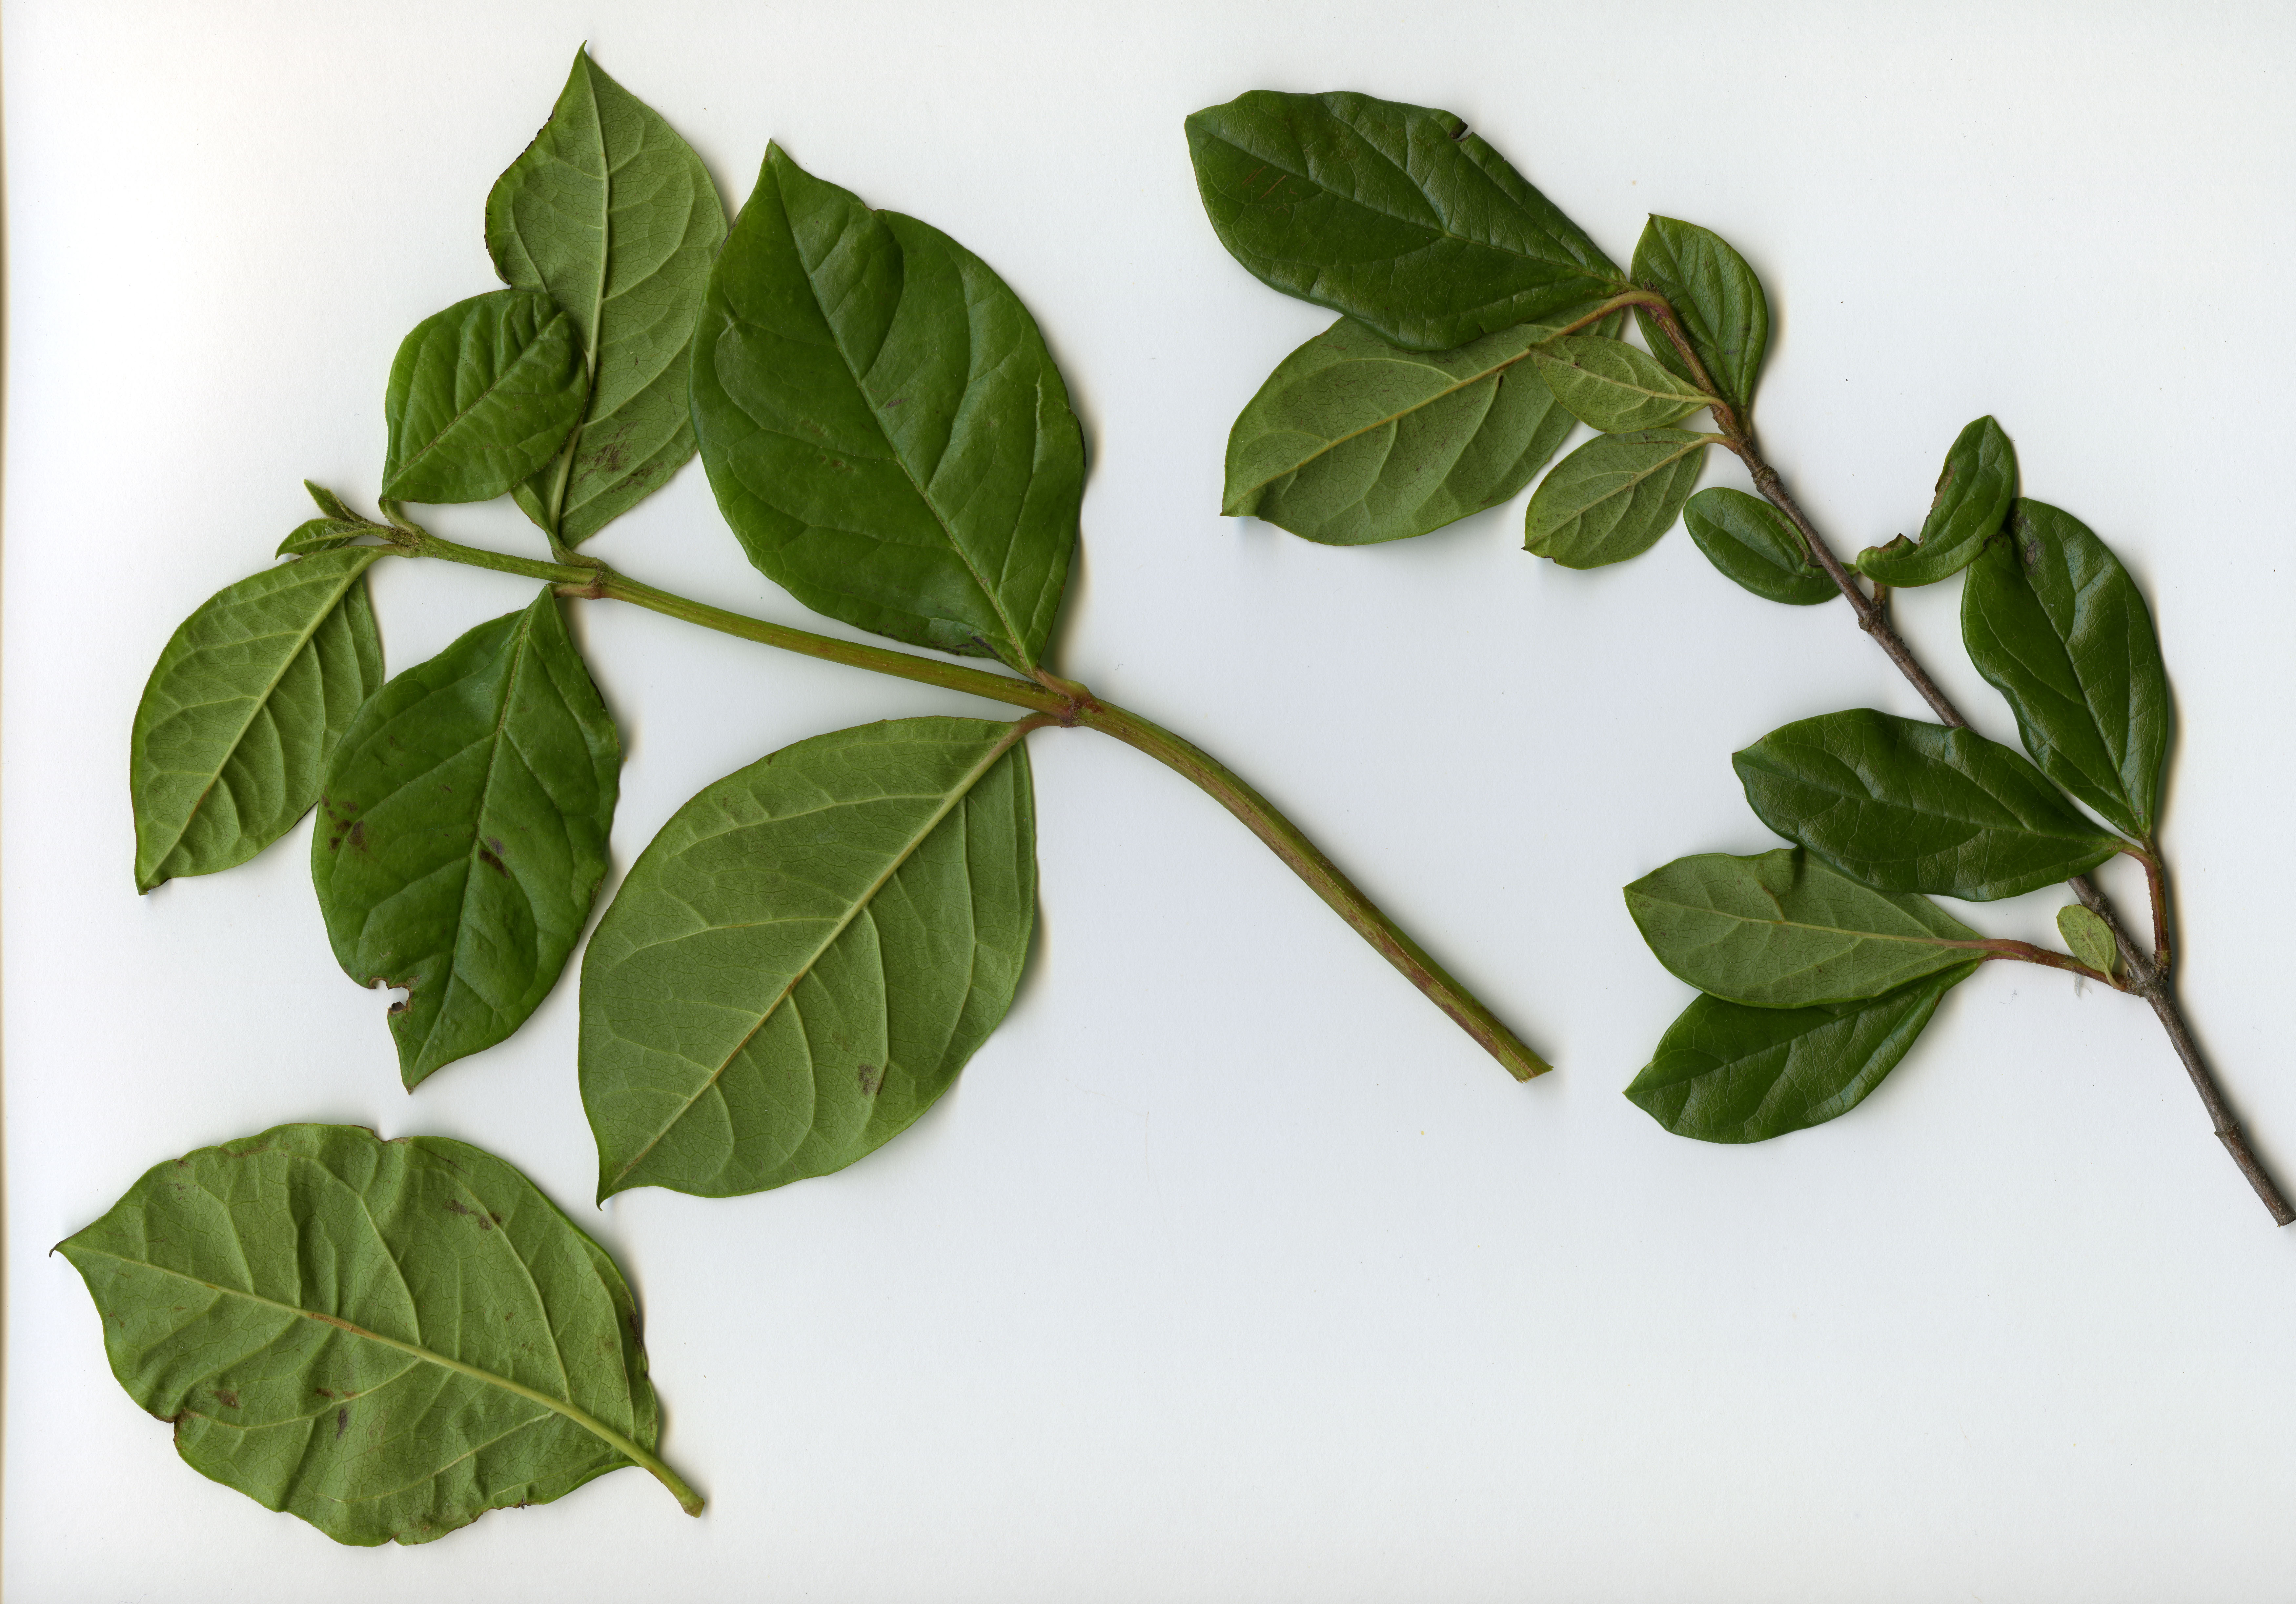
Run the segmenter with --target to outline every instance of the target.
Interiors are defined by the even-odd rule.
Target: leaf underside
[[[1559,403],[1575,417],[1598,430],[1616,434],[1669,426],[1709,404],[1705,396],[1658,364],[1651,356],[1617,339],[1584,332],[1549,340],[1531,354],[1539,372]]]
[[[1696,486],[1706,445],[1701,435],[1673,430],[1654,430],[1627,435],[1603,435],[1581,446],[1559,462],[1532,495],[1526,513],[1526,550],[1570,569],[1588,569],[1625,561],[1648,549],[1672,526]]]
[[[390,435],[381,494],[389,499],[431,503],[466,503],[500,495],[556,456],[581,414],[586,388],[575,329],[548,296],[522,290],[504,290],[465,299],[423,321],[403,340],[390,371],[384,407]]]

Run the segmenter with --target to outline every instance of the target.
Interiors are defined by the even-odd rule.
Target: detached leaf
[[[1751,807],[1777,833],[1808,847],[1869,886],[1988,901],[2022,894],[2087,872],[2120,850],[2124,843],[2093,828],[2021,755],[1971,732],[1857,708],[1784,725],[1732,757]]]
[[[2107,923],[2090,909],[2078,903],[2059,909],[2055,921],[2074,958],[2108,976],[2116,972],[2120,960],[2118,945]]]
[[[2115,554],[2077,519],[2045,503],[2022,499],[2011,517],[2008,539],[1992,544],[1972,568],[1962,603],[1964,642],[1979,671],[2006,697],[2015,713],[2022,742],[2042,771],[2119,829],[2143,839],[2152,833],[2170,724],[2168,683],[2153,623],[2142,593]]]
[[[364,577],[381,547],[323,552],[264,570],[215,594],[176,629],[152,670],[134,718],[129,782],[136,825],[136,888],[147,892],[172,877],[214,872],[240,864],[286,832],[316,802],[325,762],[358,708],[383,681],[382,651]]]
[[[755,1191],[845,1167],[899,1133],[935,1101],[1009,1008],[1029,945],[1036,903],[1032,792],[1021,724],[914,717],[839,732],[790,746],[704,789],[676,814],[636,863],[589,945],[582,975],[581,1082],[584,1102],[600,1150],[600,1198],[642,1184],[716,1197]]]
[[[1673,430],[1656,430],[1625,435],[1604,435],[1585,444],[1560,462],[1534,492],[1526,512],[1526,550],[1571,569],[1589,569],[1628,559],[1649,548],[1672,526],[1694,487],[1702,465],[1706,437]]]
[[[1390,344],[1358,323],[1343,318],[1288,356],[1241,413],[1228,438],[1224,514],[1256,516],[1322,544],[1363,544],[1422,535],[1512,497],[1551,459],[1573,423],[1525,358],[1549,330],[1536,323],[1500,331],[1453,351],[1421,355]]]
[[[102,1218],[57,1248],[83,1276],[101,1313],[112,1373],[140,1406],[174,1425],[176,1450],[195,1470],[348,1544],[431,1542],[496,1509],[553,1501],[604,1472],[640,1463],[682,1489],[656,1456],[661,1426],[629,1289],[609,1256],[514,1168],[474,1147],[435,1136],[384,1142],[356,1126],[290,1125],[154,1166]]]
[[[384,407],[390,432],[381,495],[393,500],[439,503],[487,500],[505,492],[554,458],[581,415],[586,386],[574,328],[547,295],[507,289],[464,300],[419,323],[401,345],[392,366]]]
[[[695,451],[688,398],[688,353],[712,259],[727,232],[723,204],[701,160],[663,119],[597,67],[581,50],[545,127],[492,187],[486,207],[486,244],[501,278],[513,287],[547,291],[572,322],[591,387],[580,425],[562,454],[513,492],[519,503],[539,526],[576,545],[663,484]]]
[[[1751,857],[1703,855],[1679,859],[1625,888],[1628,908],[1648,945],[1669,972],[1713,996],[1762,1008],[1793,1008],[1865,999],[1968,963],[1980,937],[1924,898],[1874,890],[1796,849],[1780,849]]]
[[[1833,580],[1808,560],[1802,536],[1772,505],[1759,498],[1733,489],[1716,487],[1699,492],[1685,503],[1683,517],[1690,536],[1718,569],[1745,589],[1766,599],[1792,605],[1812,605],[1833,599],[1841,593]]]
[[[1708,397],[1686,381],[1678,379],[1647,354],[1618,340],[1580,333],[1550,340],[1531,353],[1554,397],[1578,419],[1604,432],[1621,433],[1669,425],[1708,405]]]
[[[1975,560],[1988,540],[2000,529],[2016,495],[2017,471],[2013,446],[1989,415],[1965,427],[1950,449],[1918,545],[1901,536],[1884,545],[1864,550],[1853,566],[1875,582],[1894,586],[1919,586],[1947,578]]]
[[[1058,610],[1078,531],[1083,471],[1082,437],[1060,375],[1029,312],[986,265],[947,236],[908,217],[870,210],[849,192],[811,177],[775,145],[712,275],[693,353],[693,407],[702,456],[721,509],[755,566],[815,610],[895,639],[955,653],[996,656],[1025,673],[1036,664]]]
[[[556,597],[545,588],[527,609],[478,626],[435,658],[390,680],[353,722],[327,771],[321,827],[313,839],[312,873],[335,957],[354,981],[409,988],[389,1018],[405,1084],[411,1089],[439,1067],[507,1038],[546,996],[580,935],[604,868],[621,758],[617,733],[559,613]]]
[[[1557,322],[1625,289],[1624,278],[1590,238],[1452,113],[1347,93],[1303,94],[1254,91],[1190,116],[1185,127],[1200,192],[1219,240],[1246,269],[1275,289],[1357,318],[1394,343],[1419,350],[1446,350],[1522,322]]]
[[[1758,1008],[1702,995],[1668,1028],[1649,1064],[1627,1089],[1626,1095],[1672,1133],[1708,1142],[1739,1143],[1765,1140],[1837,1118],[1864,1100],[1900,1060],[1929,1021],[1946,992],[1977,971],[1979,962],[1972,960],[1868,1000],[1797,1009]]]
[[[1631,264],[1634,282],[1666,296],[1695,352],[1726,400],[1742,411],[1751,402],[1769,334],[1769,310],[1759,281],[1738,252],[1711,231],[1679,220],[1652,216],[1639,241]],[[1637,307],[1636,319],[1648,344],[1666,368],[1687,381],[1690,370],[1655,318]]]

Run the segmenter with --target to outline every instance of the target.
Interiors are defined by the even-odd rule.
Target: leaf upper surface
[[[1726,400],[1742,411],[1751,401],[1768,339],[1770,317],[1765,293],[1757,276],[1736,250],[1711,231],[1676,219],[1652,216],[1639,241],[1631,264],[1634,282],[1665,295],[1692,347]],[[1656,320],[1638,307],[1636,320],[1652,352],[1667,369],[1687,381],[1690,369]]]
[[[1767,600],[1792,605],[1812,605],[1835,598],[1841,592],[1830,577],[1809,561],[1802,537],[1775,507],[1757,497],[1727,487],[1710,487],[1692,496],[1684,507],[1684,522],[1693,541],[1718,570],[1743,588]]]
[[[1526,513],[1526,550],[1570,569],[1588,569],[1623,561],[1646,551],[1672,526],[1694,487],[1702,465],[1706,439],[1701,435],[1673,430],[1654,430],[1630,434],[1601,436],[1579,446],[1555,466],[1532,495]]]
[[[1505,330],[1453,351],[1419,354],[1391,344],[1362,324],[1344,317],[1287,356],[1239,416],[1228,439],[1223,513],[1256,516],[1322,544],[1363,544],[1422,535],[1512,497],[1546,464],[1573,425],[1525,357],[1549,330],[1536,324]]]
[[[1732,757],[1751,806],[1767,825],[1874,888],[1988,901],[2015,896],[2081,874],[2121,849],[2122,842],[2092,826],[2021,754],[1971,732],[1857,708],[1782,726]]]
[[[1664,427],[1708,405],[1708,397],[1685,381],[1676,377],[1649,355],[1619,340],[1595,334],[1573,334],[1548,340],[1530,354],[1556,400],[1578,419],[1600,430],[1616,434]]]
[[[586,386],[574,327],[548,296],[523,290],[504,290],[465,299],[427,319],[407,335],[393,361],[384,405],[389,433],[382,495],[390,500],[445,503],[485,500],[503,494],[554,458],[581,414]]]
[[[1624,288],[1624,278],[1587,235],[1453,113],[1347,93],[1305,94],[1256,91],[1191,115],[1185,127],[1200,192],[1219,240],[1244,267],[1273,288],[1359,319],[1390,341],[1417,350],[1447,350],[1512,325],[1585,309]]]
[[[586,950],[582,978],[581,1077],[584,1102],[600,1150],[600,1196],[647,1184],[712,1197],[756,1191],[844,1167],[899,1133],[937,1100],[1011,1005],[1034,923],[1035,872],[1031,782],[1020,725],[954,718],[912,718],[850,729],[794,744],[704,789],[675,814],[632,867]]]
[[[2017,488],[2017,466],[2013,443],[1989,415],[1967,425],[1950,448],[1917,544],[1900,536],[1883,545],[1861,551],[1854,567],[1878,584],[1915,587],[1943,580],[1973,561],[2008,516]]]
[[[621,759],[616,730],[565,627],[554,594],[545,588],[527,609],[477,626],[435,658],[391,679],[353,722],[329,766],[312,857],[314,880],[337,961],[355,981],[410,989],[389,1017],[405,1084],[411,1088],[443,1065],[507,1038],[546,996],[578,939],[604,869]]]
[[[210,873],[241,863],[286,832],[316,800],[326,760],[359,707],[383,681],[382,654],[364,575],[384,551],[372,547],[320,552],[261,571],[216,593],[179,626],[160,653],[136,709],[131,741],[130,790],[136,823],[136,888],[147,892],[173,876]]]
[[[111,1369],[138,1405],[175,1424],[177,1452],[200,1472],[350,1544],[430,1542],[496,1508],[549,1501],[631,1461],[611,1437],[654,1452],[660,1425],[629,1289],[608,1256],[514,1168],[478,1149],[439,1137],[385,1142],[355,1126],[291,1125],[154,1166],[102,1217],[58,1247],[85,1279],[102,1314]]]

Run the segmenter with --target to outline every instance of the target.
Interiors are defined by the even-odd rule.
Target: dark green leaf
[[[1711,853],[1679,859],[1625,888],[1628,908],[1648,945],[1667,969],[1695,987],[1723,999],[1764,1008],[1798,1008],[1873,997],[1968,962],[1979,936],[1926,899],[1871,889],[1797,849],[1781,849],[1743,858]]]
[[[1679,220],[1652,216],[1639,241],[1631,264],[1634,282],[1666,296],[1694,351],[1725,399],[1742,411],[1751,399],[1769,332],[1769,312],[1760,282],[1738,253],[1713,232]],[[1687,380],[1691,371],[1656,320],[1638,307],[1637,321],[1651,348],[1669,370]]]
[[[693,403],[702,456],[721,509],[755,565],[813,610],[898,640],[967,655],[995,655],[1023,671],[1035,666],[1059,606],[1077,535],[1083,473],[1082,438],[1060,375],[1029,312],[987,266],[948,237],[909,217],[870,210],[850,193],[811,176],[770,146],[758,184],[713,272],[695,343]]]
[[[1708,404],[1707,397],[1685,381],[1677,378],[1647,354],[1618,340],[1594,334],[1578,334],[1550,340],[1530,354],[1556,400],[1580,421],[1605,432],[1622,433],[1670,425]]]
[[[2095,831],[2021,754],[1973,732],[1859,708],[1803,720],[1780,728],[1732,757],[1751,806],[1772,830],[1813,850],[1866,884],[1884,889],[1989,901],[2021,894],[2081,874],[2121,849],[2120,840]]]
[[[389,1017],[405,1084],[410,1088],[445,1064],[506,1039],[546,996],[579,937],[604,868],[621,758],[616,731],[561,618],[555,595],[546,588],[527,609],[472,629],[437,657],[394,678],[360,711],[329,765],[313,852],[313,877],[336,959],[355,981],[408,988]]]
[[[1714,487],[1693,495],[1684,507],[1684,523],[1694,542],[1718,570],[1741,586],[1765,599],[1792,605],[1816,604],[1837,597],[1840,589],[1825,573],[1809,561],[1801,535],[1775,508],[1763,500],[1733,489]]]
[[[2001,528],[2016,495],[2017,470],[2013,446],[1990,416],[1975,421],[1962,431],[1950,449],[1917,544],[1901,536],[1884,545],[1862,551],[1854,566],[1876,583],[1896,586],[1918,586],[1943,580],[1974,561],[1988,539]]]
[[[1288,356],[1239,416],[1228,440],[1224,513],[1254,515],[1323,544],[1363,544],[1422,535],[1513,496],[1546,463],[1573,424],[1524,357],[1550,331],[1538,324],[1503,331],[1454,351],[1422,355],[1395,346],[1346,317]]]
[[[2056,915],[2056,923],[2074,958],[2111,977],[2119,966],[2119,950],[2111,929],[2100,916],[2078,903],[2062,907]]]
[[[1302,94],[1254,91],[1189,117],[1185,127],[1200,192],[1216,233],[1238,262],[1273,288],[1360,319],[1390,341],[1419,350],[1447,350],[1518,323],[1561,321],[1624,289],[1623,276],[1584,233],[1452,113],[1344,93]]]
[[[1035,873],[1031,779],[1018,724],[949,718],[912,718],[847,730],[792,745],[706,788],[679,810],[636,863],[589,945],[582,975],[581,1085],[601,1158],[600,1197],[643,1184],[717,1197],[759,1191],[844,1167],[905,1129],[939,1097],[1011,1005],[1034,923]]]
[[[578,430],[560,455],[514,492],[521,509],[566,544],[576,545],[657,488],[694,453],[688,396],[688,352],[712,258],[727,233],[723,205],[700,159],[665,121],[599,69],[582,50],[545,127],[494,185],[486,207],[486,243],[500,276],[512,286],[547,291],[571,319],[593,384]]]
[[[1971,569],[1962,604],[1964,641],[1978,670],[2011,702],[2025,748],[2046,773],[2119,829],[2143,839],[2152,833],[2169,731],[2170,709],[2165,670],[2149,609],[2133,579],[2110,549],[2079,520],[2047,504],[2021,499],[2010,519],[2009,538],[1991,544]]]
[[[326,760],[358,708],[382,682],[381,650],[364,575],[383,550],[372,547],[316,554],[266,569],[217,593],[178,627],[160,655],[134,717],[129,784],[136,829],[135,883],[147,892],[174,876],[214,872],[242,863],[288,831],[316,800]]]
[[[286,1125],[152,1167],[105,1215],[58,1247],[84,1277],[101,1313],[111,1371],[137,1404],[174,1425],[176,1450],[199,1472],[349,1544],[430,1542],[495,1509],[552,1501],[605,1472],[636,1463],[660,1474],[694,1513],[701,1502],[657,1458],[660,1425],[630,1290],[609,1256],[514,1168],[474,1147],[435,1136],[385,1142],[356,1126]]]
[[[503,494],[554,458],[582,413],[586,386],[575,329],[547,295],[522,290],[504,290],[461,301],[420,323],[403,341],[392,365],[385,404],[389,434],[382,495],[396,500],[435,503],[480,501]]]
[[[1571,569],[1588,569],[1628,559],[1649,548],[1671,527],[1694,487],[1702,465],[1706,437],[1680,430],[1657,430],[1626,435],[1605,435],[1584,444],[1560,462],[1533,493],[1526,514],[1526,550]]]
[[[1626,1090],[1626,1095],[1672,1133],[1709,1142],[1739,1143],[1765,1140],[1833,1119],[1859,1103],[1900,1060],[1931,1019],[1944,994],[1976,971],[1980,962],[1970,960],[1871,999],[1808,1008],[1759,1008],[1703,995],[1693,1002],[1661,1037],[1652,1061]]]

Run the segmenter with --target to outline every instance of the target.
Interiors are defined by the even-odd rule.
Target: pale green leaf
[[[2111,928],[2097,913],[2077,903],[2062,907],[2055,917],[2058,928],[2074,958],[2110,977],[2119,967],[2120,953]]]
[[[548,296],[522,290],[504,290],[465,299],[427,319],[406,337],[392,364],[384,407],[389,436],[381,495],[398,501],[439,503],[484,500],[501,495],[554,459],[581,415],[586,387],[574,328]]]
[[[1678,430],[1662,430],[1596,438],[1570,453],[1546,477],[1531,497],[1526,513],[1526,550],[1571,569],[1587,569],[1627,560],[1649,548],[1672,526],[1695,487],[1702,467],[1707,437]]]
[[[1613,434],[1662,428],[1708,405],[1708,397],[1686,381],[1675,376],[1647,354],[1620,340],[1595,334],[1575,334],[1550,340],[1530,352],[1541,376],[1560,404],[1579,420],[1598,430]]]

